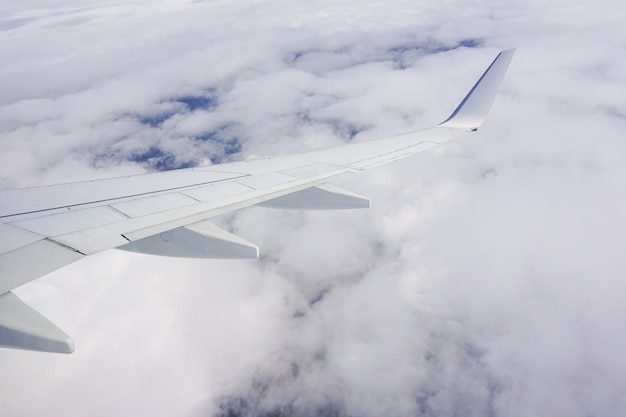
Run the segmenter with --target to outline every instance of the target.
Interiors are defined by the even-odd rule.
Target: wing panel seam
[[[72,247],[55,240],[51,238],[46,238],[42,240],[44,240],[57,245],[71,251],[78,253],[82,255],[86,256],[88,255]]]
[[[179,190],[190,189],[196,187],[200,187],[221,182],[231,182],[251,175],[247,174],[236,177],[229,178],[224,180],[210,181],[196,184],[188,186],[174,187],[168,189],[164,189],[156,191],[151,191],[142,193],[132,194],[111,198],[91,201],[74,204],[48,208],[37,210],[15,213],[0,215],[0,219],[5,218],[9,218],[14,216],[18,216],[38,213],[42,213],[72,207],[78,207],[93,204],[103,203],[130,198],[169,192]]]

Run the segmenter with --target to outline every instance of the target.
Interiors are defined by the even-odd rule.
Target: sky
[[[261,258],[251,261],[173,259],[113,251],[97,254],[15,290],[20,297],[73,337],[77,351],[69,355],[0,350],[0,415],[5,416],[179,416],[183,417],[286,416],[622,416],[626,414],[626,331],[626,279],[626,163],[626,9],[614,0],[488,1],[327,1],[323,0],[189,1],[160,0],[127,2],[29,0],[0,3],[0,179],[2,189],[141,173],[302,151],[360,141],[428,127],[445,119],[500,50],[516,46],[518,50],[489,119],[477,133],[396,163],[331,182],[372,199],[370,210],[331,212],[296,212],[253,207],[215,218],[213,222],[260,246]]]

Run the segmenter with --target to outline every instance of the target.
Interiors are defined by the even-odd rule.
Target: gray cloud
[[[8,64],[0,71],[0,184],[3,188],[134,173],[330,146],[425,127],[444,119],[499,48],[515,46],[519,49],[492,115],[480,132],[416,157],[355,176],[337,179],[335,183],[373,198],[373,207],[368,211],[305,213],[252,208],[220,217],[214,221],[261,246],[259,262],[199,261],[155,258],[113,251],[99,254],[18,289],[19,296],[75,337],[77,352],[61,356],[6,350],[0,352],[0,400],[3,415],[145,415],[222,416],[285,415],[368,416],[391,415],[431,416],[624,415],[626,378],[623,293],[626,200],[624,196],[625,66],[623,36],[624,11],[614,2],[497,3],[333,2],[194,2],[76,3],[68,0],[52,8],[37,1],[0,7],[0,52]]]

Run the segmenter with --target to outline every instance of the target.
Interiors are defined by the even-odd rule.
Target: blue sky
[[[19,296],[74,337],[78,350],[69,356],[0,350],[0,402],[3,416],[80,415],[223,416],[227,415],[428,416],[619,416],[625,413],[626,337],[619,331],[626,316],[623,248],[626,244],[625,199],[626,64],[623,7],[614,2],[553,1],[343,2],[320,1],[198,2],[43,2],[35,0],[0,6],[0,53],[6,63],[0,73],[0,187],[5,188],[115,176],[301,151],[375,138],[434,125],[447,117],[500,49],[519,48],[490,118],[477,133],[404,161],[332,182],[372,199],[372,209],[355,212],[290,212],[253,207],[213,219],[215,223],[260,246],[259,261],[209,261],[162,259],[118,251],[101,253],[19,288]]]

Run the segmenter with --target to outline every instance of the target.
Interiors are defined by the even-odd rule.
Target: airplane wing
[[[293,155],[108,179],[2,191],[0,197],[0,346],[41,351],[71,353],[74,348],[72,340],[53,324],[21,301],[11,290],[82,258],[112,248],[165,256],[204,258],[258,258],[258,247],[210,224],[206,219],[237,209],[257,204],[281,209],[348,209],[370,207],[368,199],[326,184],[329,179],[345,173],[355,173],[423,151],[478,128],[485,121],[515,50],[505,50],[497,56],[449,118],[435,127],[370,141]]]

